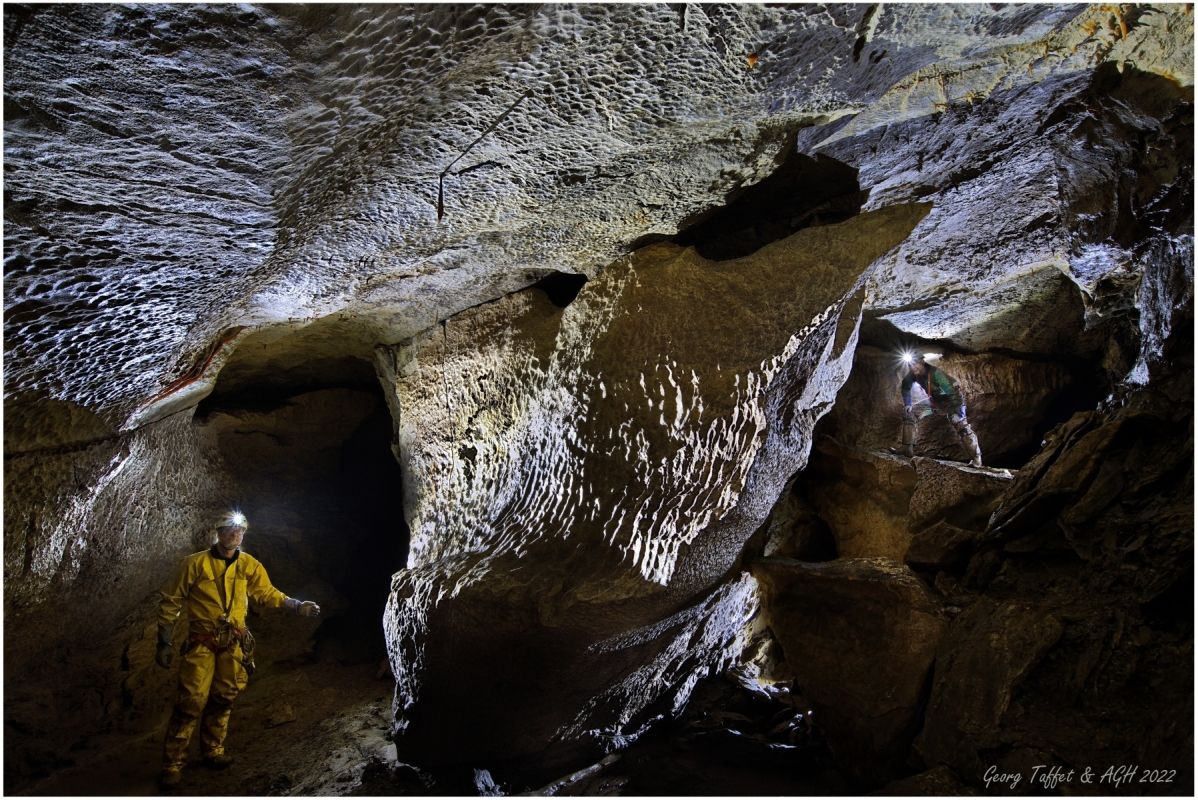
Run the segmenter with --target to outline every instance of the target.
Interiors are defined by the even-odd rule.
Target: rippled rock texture
[[[542,759],[543,767],[624,745],[686,702],[696,680],[737,659],[751,617],[773,613],[745,561],[760,553],[798,559],[792,597],[822,603],[814,582],[864,558],[936,609],[903,680],[910,706],[878,710],[835,684],[832,668],[809,674],[839,748],[873,718],[887,723],[861,746],[890,760],[926,772],[909,786],[977,785],[986,759],[1164,758],[1193,750],[1170,710],[1186,706],[1178,676],[1192,660],[1192,616],[1176,614],[1192,542],[1184,455],[1192,458],[1192,370],[1193,20],[1189,5],[252,5],[5,6],[5,625],[9,675],[53,663],[62,686],[30,685],[5,710],[40,761],[57,746],[42,709],[76,709],[81,728],[128,723],[144,702],[110,674],[116,662],[129,679],[149,663],[143,621],[162,570],[200,542],[208,515],[248,492],[278,511],[279,552],[308,564],[319,518],[270,499],[292,425],[316,464],[366,410],[351,394],[380,382],[393,425],[411,553],[393,581],[384,622],[396,681],[396,746],[415,761]],[[958,470],[954,435],[931,420],[914,463],[879,453],[898,436],[897,352],[934,351],[963,385],[987,463],[1023,473]],[[212,391],[228,399],[281,391],[309,410],[347,402],[345,418],[324,424],[290,410],[196,408]],[[833,627],[783,628],[833,647]],[[973,696],[968,677],[985,666],[994,694]],[[1011,653],[986,661],[980,642],[1008,641]],[[819,419],[829,439],[806,466]],[[853,771],[876,786],[901,775]],[[73,646],[89,625],[99,640]]]
[[[813,428],[847,376],[860,315],[861,281],[866,267],[905,236],[927,208],[900,207],[808,230],[735,261],[713,262],[673,245],[654,245],[609,268],[558,313],[537,289],[473,311],[393,352],[412,541],[409,569],[396,579],[386,624],[398,680],[397,745],[428,760],[470,751],[493,759],[526,756],[554,744],[609,749],[639,734],[650,721],[684,704],[693,680],[735,655],[738,635],[756,610],[751,583],[734,583],[713,593],[789,478],[806,460]],[[453,712],[452,698],[462,685],[503,687],[472,705]],[[461,736],[474,723],[477,741]]]

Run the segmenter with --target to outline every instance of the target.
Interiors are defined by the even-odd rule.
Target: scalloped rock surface
[[[755,610],[754,592],[743,582],[718,588],[789,477],[805,463],[813,429],[847,376],[860,319],[860,284],[867,265],[903,239],[927,210],[915,205],[862,215],[840,225],[808,229],[739,260],[712,263],[674,245],[653,245],[608,269],[560,313],[535,289],[475,310],[379,359],[393,370],[400,415],[399,441],[412,539],[408,569],[395,577],[385,623],[397,687],[397,749],[420,763],[465,755],[499,760],[538,755],[550,742],[549,760],[585,749],[607,751],[636,737],[668,708],[680,709],[696,679],[738,653],[740,634]],[[501,686],[466,709],[451,700],[462,684]],[[803,290],[775,290],[801,278]]]
[[[1140,7],[1133,13],[1095,7],[871,6],[430,6],[416,7],[94,6],[13,8],[6,13],[6,397],[18,391],[75,402],[119,426],[153,418],[135,413],[180,381],[209,386],[223,359],[205,360],[206,348],[234,328],[300,324],[347,311],[375,341],[393,344],[460,310],[521,287],[553,269],[594,275],[641,235],[674,233],[681,223],[768,174],[795,128],[851,115],[851,121],[815,128],[804,140],[860,167],[875,207],[935,192],[937,208],[880,283],[881,305],[899,314],[959,285],[968,291],[971,320],[1046,295],[1081,243],[1066,241],[1066,228],[1082,211],[1057,197],[1069,173],[1063,160],[1081,135],[1068,123],[1043,146],[1027,121],[1053,97],[1082,89],[1095,63],[1133,61],[1156,80],[1186,82],[1192,71],[1192,20],[1186,6]],[[960,274],[972,258],[965,251],[927,271],[951,247],[962,222],[987,222],[983,262]],[[995,338],[922,317],[902,327],[979,346]],[[1127,260],[1105,250],[1090,257],[1087,273],[1107,274]],[[1048,214],[1043,244],[1026,245],[1027,215]],[[960,137],[954,119],[971,127],[988,120],[987,136]],[[1110,228],[1109,214],[1096,209],[1095,232]],[[1001,204],[1012,194],[1022,197],[1018,216]],[[959,164],[990,168],[969,181]],[[940,146],[927,141],[938,129],[949,135]],[[998,136],[1007,155],[988,152]]]

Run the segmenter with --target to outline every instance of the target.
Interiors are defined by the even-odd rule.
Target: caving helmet
[[[217,516],[213,527],[218,530],[229,527],[238,527],[244,529],[248,529],[248,522],[245,516],[238,510],[232,510],[223,512]]]

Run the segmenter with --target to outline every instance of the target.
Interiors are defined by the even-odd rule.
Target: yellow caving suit
[[[233,702],[247,684],[248,675],[242,663],[243,653],[235,632],[244,631],[249,598],[266,607],[279,607],[285,605],[286,595],[273,587],[262,564],[251,556],[239,550],[228,561],[214,548],[185,557],[174,578],[162,589],[158,620],[160,626],[173,626],[183,607],[188,612],[189,628],[179,672],[178,698],[166,731],[164,765],[167,770],[181,770],[185,764],[189,743],[199,720],[202,751],[206,758],[222,754]]]

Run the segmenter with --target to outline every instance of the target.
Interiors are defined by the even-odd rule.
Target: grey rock
[[[724,582],[745,541],[761,526],[790,475],[806,460],[813,426],[845,379],[855,333],[861,271],[909,231],[925,209],[897,208],[802,232],[736,261],[712,262],[672,245],[653,245],[587,284],[574,303],[559,311],[535,290],[466,313],[380,362],[395,386],[399,408],[399,442],[412,538],[408,569],[396,576],[385,622],[398,687],[397,746],[419,748],[421,758],[447,757],[451,737],[457,751],[498,758],[531,755],[550,740],[561,753],[571,747],[609,748],[638,736],[652,720],[682,706],[693,676],[727,662],[753,605],[740,581]],[[449,694],[462,678],[464,652],[502,688],[468,715],[478,740],[462,741],[468,721],[446,713]],[[803,295],[777,296],[775,280],[800,269],[812,280]]]

